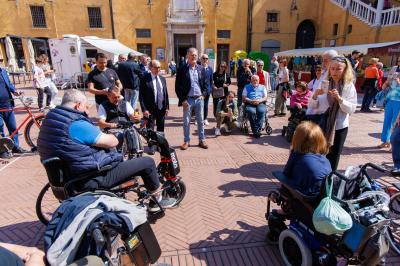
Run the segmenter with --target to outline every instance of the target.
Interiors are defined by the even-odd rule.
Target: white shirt
[[[315,78],[316,79],[312,80],[308,83],[308,87],[311,91],[315,91],[320,88],[322,79],[322,75],[319,79]]]
[[[283,67],[285,68],[279,68],[278,79],[279,83],[286,82],[290,81],[289,80],[289,69],[288,71],[287,67]]]
[[[154,102],[157,103],[157,89],[156,82],[158,81],[159,84],[161,88],[163,88],[160,78],[157,76],[155,76],[152,74],[151,73],[153,86],[154,96]]]
[[[107,114],[102,104],[100,104],[98,110],[98,118],[101,120],[106,120],[107,116]],[[126,103],[126,107],[127,115],[130,117],[133,113],[134,115],[134,110],[130,103],[127,100]],[[121,95],[120,101],[119,99],[118,105],[122,103],[123,98]]]
[[[36,88],[44,88],[50,85],[49,84],[49,83],[45,76],[44,72],[42,68],[36,65],[33,68],[33,74],[34,84]]]
[[[345,128],[349,126],[349,115],[355,112],[357,104],[357,93],[355,87],[353,83],[349,83],[344,86],[342,93],[343,102],[339,105],[340,107],[336,119],[336,130]],[[319,95],[315,101],[312,97],[309,100],[307,112],[308,114],[308,109],[313,109],[318,112],[313,114],[320,114],[324,112],[328,109],[329,105],[328,100],[326,92],[325,94]]]

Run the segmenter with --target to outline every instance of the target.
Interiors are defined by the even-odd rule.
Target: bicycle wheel
[[[51,219],[53,214],[60,204],[59,200],[54,196],[49,183],[47,183],[42,189],[39,194],[36,203],[36,212],[37,216],[41,222],[46,226]]]
[[[398,192],[391,196],[389,205],[390,211],[396,214],[396,215],[400,215],[400,192]]]
[[[39,135],[40,127],[45,116],[44,115],[40,115],[35,117],[35,120],[33,119],[30,120],[26,126],[24,132],[25,140],[28,145],[32,148],[34,149],[37,148],[37,140]],[[39,126],[39,128],[35,122],[36,119],[37,123],[38,122]]]
[[[389,242],[390,246],[393,251],[397,253],[397,255],[400,255],[400,248],[399,235],[395,235],[397,234],[393,232],[392,225],[390,225],[390,226],[386,231],[386,237]]]

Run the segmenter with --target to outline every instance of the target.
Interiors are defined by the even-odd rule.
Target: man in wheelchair
[[[127,121],[139,122],[140,118],[139,113],[134,110],[129,102],[124,100],[121,94],[120,89],[116,86],[110,90],[107,96],[108,99],[101,104],[99,106],[97,115],[99,119],[98,126],[102,129],[112,129],[112,133],[116,136],[119,142],[116,150],[120,150],[123,142],[123,130],[121,129],[117,130],[120,123],[129,122]]]
[[[122,161],[122,155],[116,151],[112,151],[118,144],[117,138],[112,134],[105,134],[97,127],[92,123],[87,114],[88,105],[86,97],[80,90],[71,89],[66,91],[63,97],[61,105],[51,110],[43,121],[38,139],[38,151],[42,162],[48,158],[59,157],[65,165],[68,172],[68,176],[78,179],[83,176],[87,176],[88,173],[93,173],[90,178],[77,181],[76,186],[77,191],[83,191],[101,189],[109,189],[125,182],[131,179],[135,176],[141,176],[143,180],[145,188],[155,195],[160,205],[164,208],[168,208],[174,205],[175,200],[162,197],[159,178],[154,160],[148,157],[141,157],[126,161]],[[158,211],[160,207],[154,202],[150,202],[149,211]],[[101,169],[107,168],[110,165],[110,170],[101,171]],[[71,180],[64,180],[65,183]]]
[[[251,78],[251,83],[246,86],[243,91],[242,96],[243,103],[245,103],[244,109],[248,115],[252,131],[255,138],[259,138],[261,136],[261,132],[264,122],[267,109],[265,102],[267,101],[267,91],[264,86],[259,84],[259,76],[254,74]]]

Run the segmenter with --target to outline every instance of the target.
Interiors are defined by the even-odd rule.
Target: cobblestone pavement
[[[187,195],[179,208],[168,210],[165,217],[156,222],[153,226],[163,252],[158,264],[163,265],[278,265],[282,264],[279,252],[276,246],[266,246],[264,239],[266,227],[265,215],[266,207],[266,196],[270,190],[277,187],[277,181],[271,175],[271,171],[282,169],[288,157],[289,144],[280,135],[282,126],[288,122],[283,118],[271,118],[270,122],[274,133],[270,136],[263,135],[260,139],[253,139],[237,132],[229,136],[213,137],[215,120],[206,128],[207,141],[209,150],[199,149],[196,133],[197,129],[192,125],[192,147],[185,151],[176,150],[181,166],[181,175],[187,186]],[[35,201],[40,190],[47,181],[46,175],[37,155],[25,155],[8,160],[3,160],[0,165],[0,241],[42,247],[44,227],[38,220],[35,213]],[[380,143],[379,139],[383,116],[380,111],[369,114],[357,113],[351,117],[349,134],[340,164],[340,169],[367,162],[385,163],[392,164],[391,155],[388,151],[374,148]],[[173,104],[166,124],[166,135],[171,145],[177,148],[182,142],[182,110]],[[171,101],[176,103],[173,79],[168,78]],[[388,260],[389,264],[398,265],[400,260],[392,255]],[[26,90],[26,95],[33,95],[33,90]],[[20,122],[24,116],[21,112],[17,117]],[[21,136],[21,144],[26,144]],[[94,106],[90,113],[94,115]]]

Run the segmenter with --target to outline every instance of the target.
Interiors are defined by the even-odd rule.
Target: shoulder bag
[[[214,98],[221,98],[225,96],[224,89],[223,85],[222,87],[216,88],[216,89],[214,88],[212,92],[213,99]],[[224,85],[226,82],[226,74],[225,72],[224,81]]]

